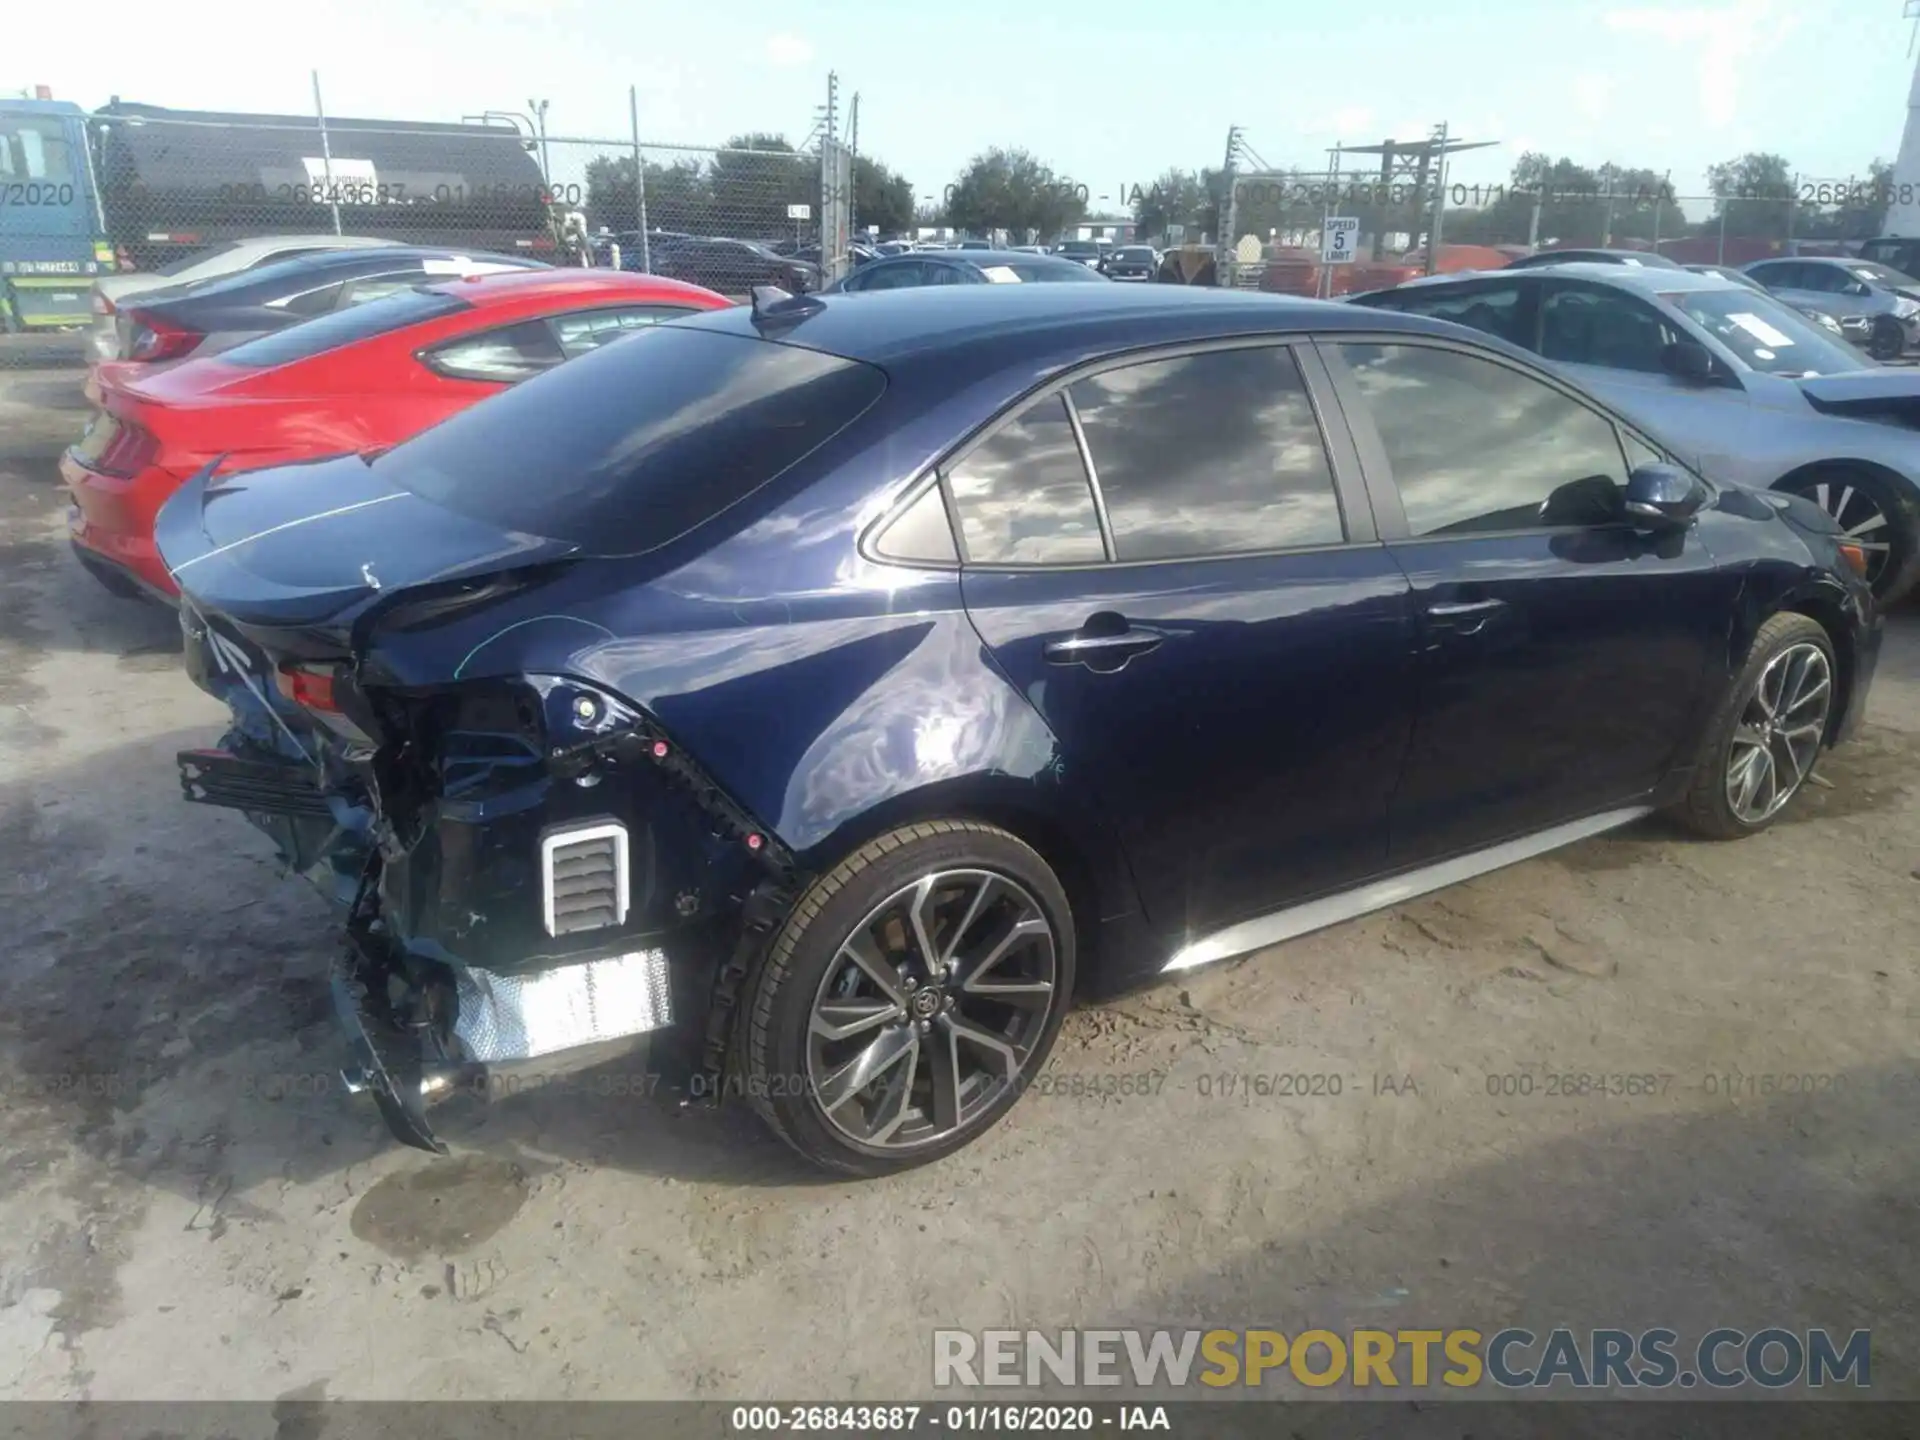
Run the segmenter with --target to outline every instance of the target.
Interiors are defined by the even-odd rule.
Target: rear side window
[[[422,498],[495,527],[580,545],[590,554],[631,554],[662,546],[757,491],[850,425],[879,398],[886,384],[882,371],[863,363],[762,339],[664,325],[631,344],[607,345],[467,409],[380,457],[374,464],[384,478]]]
[[[334,349],[471,308],[468,302],[453,295],[433,291],[412,289],[337,311],[245,343],[221,354],[222,363],[251,367],[267,368],[305,360]]]
[[[1090,485],[1063,395],[1056,393],[1034,403],[990,435],[947,472],[968,562],[1015,565],[1071,564],[1104,561],[1105,550]]]
[[[1282,346],[1219,351],[1143,363],[1100,373],[1070,387],[1083,430],[1120,562],[1209,556],[1341,543],[1345,537],[1333,478],[1320,430],[1293,354]]]
[[[565,358],[550,326],[545,319],[534,319],[444,344],[419,356],[430,369],[452,378],[512,384],[541,373]]]
[[[1515,284],[1476,288],[1465,293],[1452,289],[1425,292],[1419,287],[1385,292],[1376,303],[1380,308],[1446,320],[1494,335],[1529,349],[1534,348],[1522,326],[1521,285]]]
[[[690,307],[664,306],[639,306],[580,311],[553,317],[550,322],[564,358],[573,359],[623,335],[652,327],[666,320],[693,313]]]

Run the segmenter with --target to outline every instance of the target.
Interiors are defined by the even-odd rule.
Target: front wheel
[[[965,1146],[999,1121],[1047,1059],[1073,990],[1075,937],[1070,905],[1056,876],[1036,852],[1003,830],[973,822],[936,820],[892,831],[861,848],[809,888],[774,941],[757,979],[748,1024],[744,1086],[756,1109],[778,1134],[815,1165],[845,1173],[873,1176],[925,1163]]]
[[[1882,606],[1900,599],[1913,584],[1916,557],[1920,557],[1920,500],[1908,486],[1878,473],[1862,470],[1814,470],[1776,488],[1803,496],[1821,507],[1865,554],[1867,565],[1865,577]]]
[[[1900,321],[1885,315],[1875,318],[1869,338],[1868,351],[1871,357],[1883,363],[1900,359],[1905,349],[1905,333]]]
[[[1837,670],[1831,642],[1823,627],[1806,615],[1784,611],[1765,622],[1756,634],[1743,667],[1711,725],[1688,792],[1675,809],[1679,819],[1709,838],[1730,839],[1757,833],[1773,823],[1800,790],[1824,745],[1835,697]]]

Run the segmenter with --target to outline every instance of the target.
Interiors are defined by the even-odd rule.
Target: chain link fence
[[[546,135],[525,118],[498,114],[462,123],[370,121],[324,116],[221,115],[115,102],[97,111],[0,101],[0,323],[0,365],[45,363],[65,335],[78,359],[98,277],[133,273],[169,278],[235,242],[324,235],[376,239],[663,275],[745,300],[752,286],[774,285],[796,293],[816,290],[846,269],[852,197],[851,152],[835,137],[832,106],[800,147],[774,136],[750,136],[707,147],[649,143],[639,134],[603,139]],[[247,252],[254,264],[276,255],[271,243]]]
[[[1439,234],[1431,268],[1443,271],[1495,268],[1537,250],[1601,247],[1655,252],[1678,263],[1736,267],[1783,255],[1849,254],[1881,232],[1889,189],[1867,182],[1795,178],[1777,189],[1729,195],[1677,195],[1663,185],[1575,191],[1433,181],[1424,184],[1290,168],[1235,173],[1227,181],[1218,253],[1220,284],[1304,295],[1341,295],[1397,283],[1428,270],[1432,236]],[[1357,222],[1360,232],[1352,264],[1321,265],[1322,237],[1337,217]]]

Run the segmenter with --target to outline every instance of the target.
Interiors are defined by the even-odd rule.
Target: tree
[[[1486,204],[1460,209],[1457,188],[1450,193],[1444,231],[1445,239],[1464,243],[1594,245],[1674,239],[1689,233],[1690,224],[1674,198],[1665,175],[1646,167],[1625,166],[1609,162],[1594,169],[1566,157],[1554,158],[1542,152],[1526,152],[1517,161],[1507,185],[1496,188]],[[1479,199],[1485,192],[1473,186],[1472,198]]]
[[[697,159],[687,158],[668,166],[648,161],[644,171],[649,228],[701,233],[711,230],[712,198],[705,169]],[[638,198],[635,191],[633,156],[597,156],[586,168],[586,211],[590,227],[622,233],[639,229]]]
[[[944,207],[948,224],[980,235],[998,229],[1036,233],[1044,238],[1057,235],[1078,223],[1086,214],[1084,190],[1060,179],[1051,168],[1023,149],[991,149],[973,159],[949,189]]]
[[[882,236],[911,230],[915,222],[915,198],[912,185],[906,177],[893,174],[884,164],[864,156],[856,156],[854,160],[853,191],[854,224],[864,232],[866,226],[875,226]]]
[[[1796,209],[1794,232],[1800,238],[1827,240],[1865,240],[1880,235],[1884,229],[1892,179],[1892,165],[1877,158],[1869,164],[1866,179],[1827,183],[1811,182],[1801,188],[1801,198],[1811,198],[1813,204]]]
[[[1164,237],[1170,224],[1183,225],[1188,238],[1198,240],[1203,233],[1211,234],[1218,229],[1216,196],[1201,172],[1174,167],[1164,171],[1143,193],[1136,187],[1129,200],[1139,234],[1143,237]],[[1205,223],[1211,213],[1212,225]]]
[[[1708,167],[1708,183],[1715,200],[1716,226],[1723,222],[1727,233],[1758,239],[1780,239],[1788,234],[1789,214],[1794,193],[1794,183],[1788,160],[1776,154],[1754,152]]]
[[[793,235],[796,223],[787,216],[789,205],[807,205],[817,222],[820,199],[819,163],[811,156],[800,156],[783,136],[758,132],[731,137],[710,163],[707,176],[716,233],[751,239],[775,239]]]

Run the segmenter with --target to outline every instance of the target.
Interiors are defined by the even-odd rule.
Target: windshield
[[[596,554],[632,554],[662,546],[756,491],[853,422],[878,398],[886,383],[881,371],[863,363],[762,339],[665,325],[600,348],[462,412],[392,451],[375,463],[394,483],[445,508],[501,528],[577,544]]]
[[[52,117],[0,116],[0,181],[72,183],[76,177],[65,125],[60,119]]]
[[[1124,247],[1115,252],[1114,258],[1130,262],[1151,261],[1153,253],[1148,247]]]
[[[1914,283],[1910,278],[1886,266],[1871,262],[1851,262],[1845,268],[1855,277],[1876,284],[1895,287],[1910,286]]]
[[[1797,314],[1765,295],[1743,289],[1671,292],[1661,298],[1712,334],[1752,369],[1790,377],[1841,373],[1871,368],[1871,362],[1860,352],[1821,333]]]
[[[1099,247],[1094,241],[1064,241],[1058,248],[1058,253],[1069,255],[1078,255],[1099,254]]]

